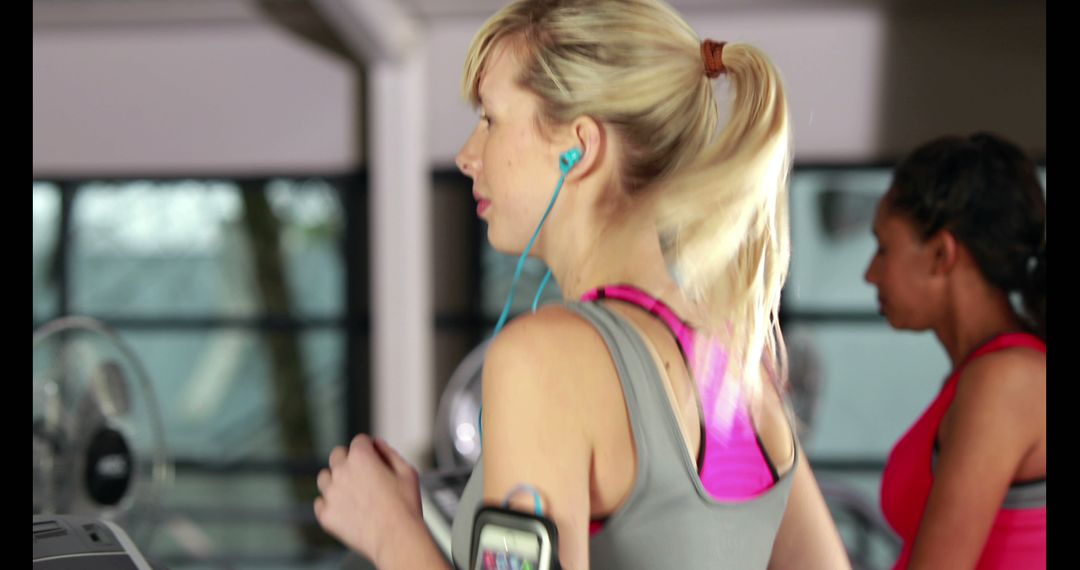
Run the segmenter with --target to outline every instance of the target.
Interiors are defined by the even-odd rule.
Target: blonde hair
[[[564,124],[581,115],[590,116],[615,133],[624,149],[617,181],[626,192],[654,197],[657,226],[673,262],[683,294],[698,307],[699,343],[695,348],[694,376],[700,384],[720,382],[720,366],[712,357],[717,342],[727,351],[722,396],[716,405],[728,420],[732,404],[746,394],[756,403],[763,373],[781,387],[787,374],[778,318],[779,301],[790,258],[787,186],[791,150],[787,105],[779,73],[764,54],[748,44],[726,44],[721,57],[734,96],[730,116],[722,130],[713,80],[706,78],[699,37],[672,8],[660,0],[520,0],[501,9],[486,22],[473,39],[466,60],[462,86],[464,96],[477,106],[479,83],[485,64],[499,46],[512,45],[521,64],[520,86],[539,97],[541,124]]]

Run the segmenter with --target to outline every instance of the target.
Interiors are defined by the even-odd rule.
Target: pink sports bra
[[[740,401],[729,426],[721,427],[715,412],[720,386],[718,382],[703,382],[699,378],[696,383],[703,413],[702,437],[698,457],[698,472],[703,486],[713,498],[719,501],[745,501],[758,496],[779,481],[779,475],[764,449],[763,444],[752,423],[747,406]],[[662,301],[631,285],[613,285],[595,288],[582,295],[581,302],[590,302],[602,299],[612,299],[631,303],[644,309],[662,320],[675,337],[688,367],[692,369],[695,331],[681,319]],[[726,363],[726,355],[720,348],[711,373],[722,379]],[[589,529],[595,533],[602,527],[603,521],[593,520]]]

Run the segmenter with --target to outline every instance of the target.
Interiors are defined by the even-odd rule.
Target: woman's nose
[[[480,159],[476,147],[476,142],[477,134],[475,130],[466,141],[455,157],[455,163],[458,169],[466,176],[470,178],[475,178],[480,166]]]

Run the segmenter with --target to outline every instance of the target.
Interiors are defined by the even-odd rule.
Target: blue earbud
[[[568,173],[570,169],[572,169],[582,157],[582,152],[580,148],[574,147],[560,155],[559,166],[564,175]]]

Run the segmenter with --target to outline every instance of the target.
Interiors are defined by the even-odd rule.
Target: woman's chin
[[[493,234],[491,226],[489,224],[487,234],[487,239],[488,243],[492,249],[501,254],[518,257],[524,249],[520,247],[515,247],[511,245],[506,241]]]
[[[488,222],[487,233],[487,240],[490,247],[498,253],[515,257],[520,256],[528,242],[518,243],[511,239],[507,239],[507,237],[498,235],[494,230],[492,225]],[[530,257],[535,257],[535,245],[532,251]]]

